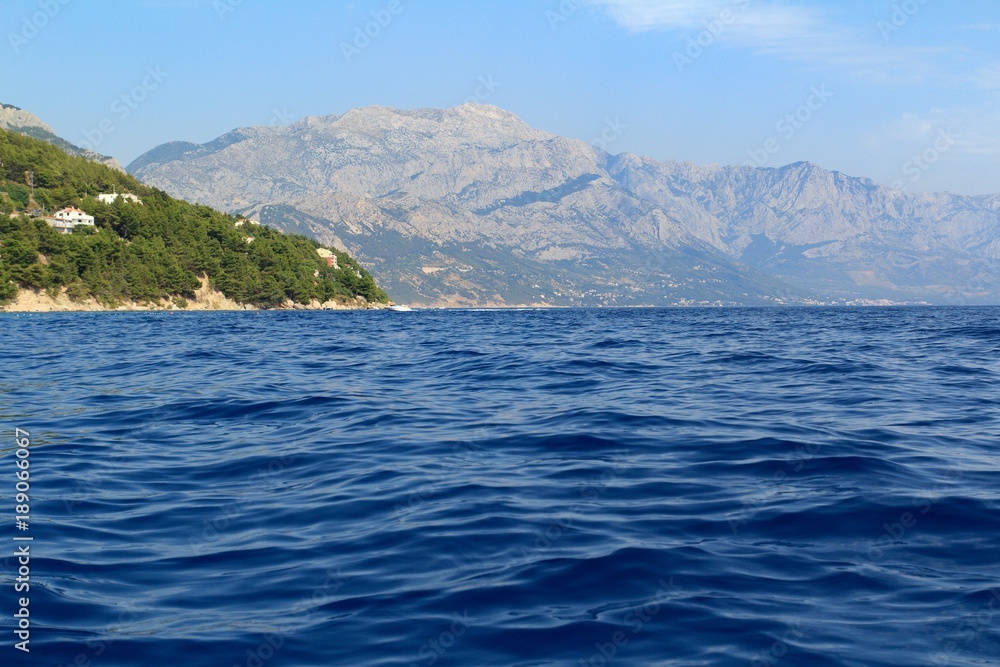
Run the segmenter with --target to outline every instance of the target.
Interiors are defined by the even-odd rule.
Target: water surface
[[[0,413],[3,495],[14,496],[14,427],[32,432],[32,651],[29,658],[13,651],[9,619],[0,664],[144,666],[637,665],[1000,665],[1000,309],[716,310],[0,315]],[[14,612],[14,558],[5,558],[1,616]]]

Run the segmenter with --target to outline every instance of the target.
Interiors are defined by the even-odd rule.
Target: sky
[[[0,5],[0,101],[32,111],[66,139],[127,162],[166,141],[207,142],[237,127],[289,123],[305,116],[340,114],[357,107],[380,105],[402,108],[451,107],[472,100],[504,107],[537,128],[594,143],[614,154],[628,152],[665,160],[775,167],[801,161],[913,191],[949,191],[964,194],[1000,193],[1000,2],[989,0],[150,0],[4,0]]]

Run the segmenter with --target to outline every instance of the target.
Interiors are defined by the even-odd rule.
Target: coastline
[[[195,299],[180,299],[170,298],[164,301],[149,303],[129,302],[113,307],[106,306],[91,297],[81,301],[72,301],[63,288],[54,299],[42,290],[22,289],[15,300],[0,308],[0,313],[60,313],[83,312],[154,312],[171,311],[175,312],[293,310],[341,310],[346,311],[386,309],[390,304],[371,303],[359,296],[349,301],[312,302],[307,305],[288,301],[277,307],[266,309],[238,303],[211,287],[207,279],[202,278],[202,285],[195,293]]]

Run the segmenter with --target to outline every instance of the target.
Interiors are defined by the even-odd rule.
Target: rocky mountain
[[[5,130],[39,139],[56,146],[68,154],[77,157],[82,157],[105,165],[119,171],[125,171],[117,159],[99,154],[93,151],[76,146],[56,135],[52,128],[32,114],[12,105],[0,104],[0,128]]]
[[[207,144],[172,143],[158,147],[133,162],[127,169],[145,182],[192,201],[257,216],[281,229],[306,233],[342,247],[366,262],[395,300],[438,305],[658,305],[682,303],[768,303],[878,299],[956,303],[1000,301],[1000,198],[909,194],[802,163],[776,169],[707,166],[653,160],[629,154],[613,156],[580,141],[563,138],[530,127],[513,114],[491,106],[468,104],[453,109],[404,111],[380,107],[355,110],[341,116],[306,118],[292,125],[238,129]]]

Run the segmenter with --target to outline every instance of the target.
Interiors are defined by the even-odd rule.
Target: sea
[[[0,664],[90,667],[684,666],[1000,666],[1000,308],[921,308],[842,308],[39,314],[0,314],[0,545]]]

